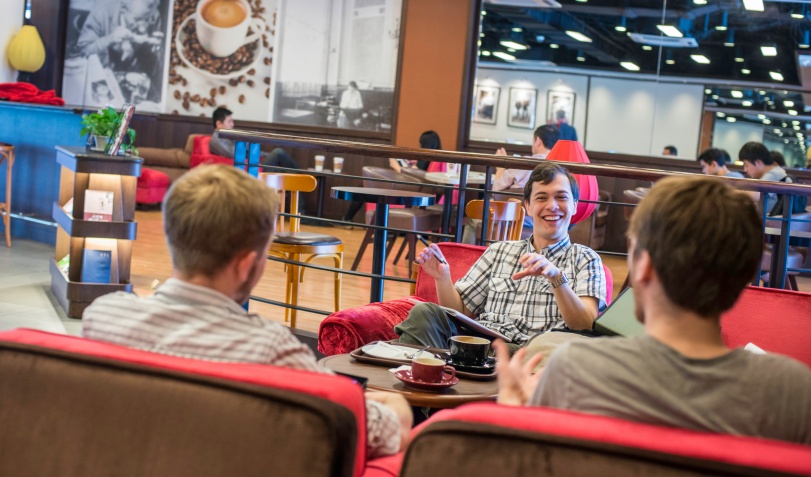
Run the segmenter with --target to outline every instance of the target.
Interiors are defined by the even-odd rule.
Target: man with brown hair
[[[196,167],[173,184],[163,203],[164,228],[173,264],[173,275],[151,296],[143,297],[121,292],[100,297],[85,310],[82,324],[84,337],[148,351],[196,359],[267,364],[330,374],[329,370],[319,366],[312,352],[282,325],[247,312],[242,306],[263,274],[275,227],[277,196],[264,183],[233,167],[221,165]],[[367,442],[371,456],[393,454],[406,446],[412,421],[411,409],[403,397],[394,393],[367,393]]]
[[[779,355],[762,355],[725,347],[720,331],[720,314],[733,306],[745,286],[754,278],[760,260],[762,238],[758,211],[748,196],[710,177],[666,178],[657,183],[633,213],[629,230],[628,266],[635,302],[635,317],[644,324],[645,335],[637,338],[607,338],[564,344],[554,352],[540,376],[529,374],[540,359],[539,355],[522,364],[525,353],[520,351],[510,362],[504,344],[498,342],[500,403],[514,405],[540,405],[611,416],[652,424],[705,431],[755,436],[811,444],[811,372],[801,363]]]

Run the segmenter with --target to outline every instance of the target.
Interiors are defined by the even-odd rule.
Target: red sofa
[[[36,476],[188,475],[397,476],[401,455],[365,462],[365,407],[362,389],[346,378],[264,365],[221,363],[179,358],[116,346],[85,339],[30,330],[14,330],[0,334],[0,475]]]
[[[612,418],[539,407],[527,408],[501,406],[493,403],[478,403],[438,412],[416,430],[402,465],[400,477],[452,476],[478,477],[507,476],[515,477],[590,476],[691,476],[702,475],[781,476],[792,475],[811,476],[811,447],[771,440],[699,432],[641,424]]]
[[[420,269],[417,276],[415,293],[410,297],[365,305],[346,309],[330,314],[320,323],[318,337],[318,348],[321,353],[328,355],[348,353],[372,341],[393,339],[397,337],[393,329],[395,325],[403,321],[414,304],[410,300],[415,299],[436,303],[437,297],[434,280]],[[451,278],[454,282],[463,277],[485,250],[484,246],[446,242],[438,244],[443,254],[451,265]],[[610,304],[613,287],[613,281],[610,270],[604,266],[606,277],[607,300]]]

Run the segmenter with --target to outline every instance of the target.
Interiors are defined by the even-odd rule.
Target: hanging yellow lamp
[[[12,67],[19,71],[32,73],[38,71],[44,64],[46,55],[44,45],[40,36],[35,26],[31,25],[23,25],[21,29],[8,45],[7,50],[7,57]]]

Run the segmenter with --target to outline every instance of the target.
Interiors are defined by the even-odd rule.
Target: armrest
[[[404,320],[414,305],[409,299],[423,300],[414,296],[406,298],[370,304],[338,311],[326,317],[320,324],[318,340],[318,350],[325,355],[345,354],[373,341],[382,340],[390,340],[398,337],[392,328]]]

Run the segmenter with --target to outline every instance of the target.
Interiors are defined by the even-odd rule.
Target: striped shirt
[[[465,275],[454,284],[462,299],[465,306],[481,324],[503,334],[517,343],[524,344],[532,335],[554,328],[562,328],[564,323],[548,280],[541,276],[529,276],[519,280],[513,280],[512,275],[523,269],[519,263],[520,257],[527,253],[535,253],[531,237],[521,241],[498,242],[491,245]],[[593,297],[598,300],[598,307],[601,311],[605,306],[605,279],[603,266],[599,255],[587,247],[577,244],[572,244],[568,236],[559,242],[543,249],[539,252],[570,278],[569,285],[576,295]]]
[[[142,297],[121,291],[98,298],[84,312],[82,323],[82,335],[87,338],[152,352],[189,358],[213,361],[266,364],[328,374],[334,374],[330,370],[318,365],[314,354],[284,326],[247,312],[230,298],[210,288],[194,285],[178,279],[168,279],[152,296]],[[367,444],[370,457],[397,453],[400,446],[400,422],[394,411],[377,402],[367,400]]]

